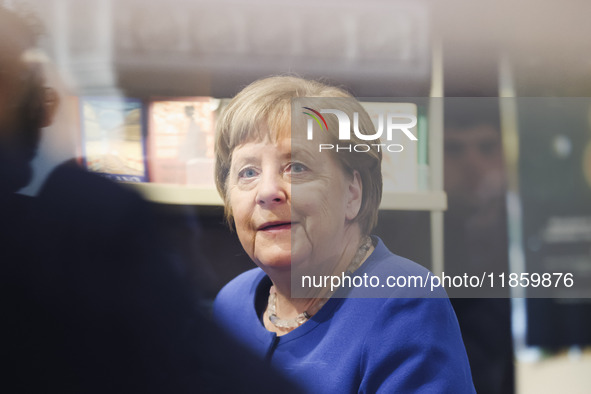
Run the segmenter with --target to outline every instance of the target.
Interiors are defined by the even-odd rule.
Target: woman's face
[[[352,243],[357,249],[358,225],[352,221],[357,215],[361,202],[361,183],[358,173],[346,176],[343,170],[330,153],[318,153],[311,144],[302,143],[292,146],[292,140],[287,138],[274,143],[268,140],[241,144],[233,152],[228,184],[229,201],[231,205],[237,233],[242,245],[253,261],[267,272],[271,270],[288,270],[292,263],[329,263],[333,264]]]

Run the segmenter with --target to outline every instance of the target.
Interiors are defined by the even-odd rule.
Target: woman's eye
[[[292,174],[300,174],[307,171],[308,169],[308,167],[301,163],[292,163],[288,166],[287,171],[288,172]]]
[[[241,170],[238,175],[240,179],[247,179],[252,178],[258,175],[258,172],[253,168],[245,168]]]

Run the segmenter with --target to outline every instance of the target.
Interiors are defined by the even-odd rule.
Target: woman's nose
[[[285,202],[287,198],[287,183],[277,174],[266,173],[266,174],[262,176],[259,182],[257,195],[256,197],[258,205],[269,206],[279,204]]]

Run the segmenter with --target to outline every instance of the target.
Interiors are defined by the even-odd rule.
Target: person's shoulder
[[[433,273],[425,267],[411,260],[395,254],[388,249],[381,239],[376,237],[377,243],[373,252],[359,270],[353,274],[365,277],[364,284],[369,282],[369,286],[364,286],[353,289],[351,296],[365,298],[447,298],[446,292],[438,286],[431,286],[438,281],[433,281]]]
[[[223,296],[227,293],[233,293],[237,291],[254,291],[259,281],[263,278],[265,274],[260,268],[256,267],[256,268],[251,269],[244,272],[233,279],[224,286],[218,295],[219,296]]]
[[[242,303],[253,296],[260,281],[264,278],[265,274],[261,269],[257,267],[247,271],[239,275],[226,284],[220,291],[216,297],[214,303],[214,312],[216,313],[223,309],[230,307],[242,307]]]
[[[84,229],[86,235],[94,237],[115,239],[114,232],[119,236],[134,233],[145,233],[155,225],[151,207],[136,191],[79,167],[76,163],[69,161],[58,166],[49,176],[42,187],[36,199],[36,205],[39,212],[50,221],[69,223],[72,228],[78,227]]]
[[[143,200],[138,193],[117,183],[95,173],[92,173],[80,167],[77,162],[71,160],[58,165],[50,174],[41,189],[38,196],[43,200],[51,201],[54,205],[58,205],[62,201],[72,204],[80,205],[81,208],[89,208],[97,206],[109,207],[111,209],[127,205],[134,205]]]
[[[407,258],[398,255],[390,251],[386,246],[381,239],[377,238],[377,244],[374,251],[368,262],[368,268],[379,273],[381,271],[393,274],[416,275],[427,276],[430,272],[428,269],[421,265]]]

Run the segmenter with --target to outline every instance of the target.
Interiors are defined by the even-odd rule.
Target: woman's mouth
[[[276,231],[291,230],[292,223],[289,221],[277,221],[275,222],[269,222],[259,226],[258,231],[272,232]]]

